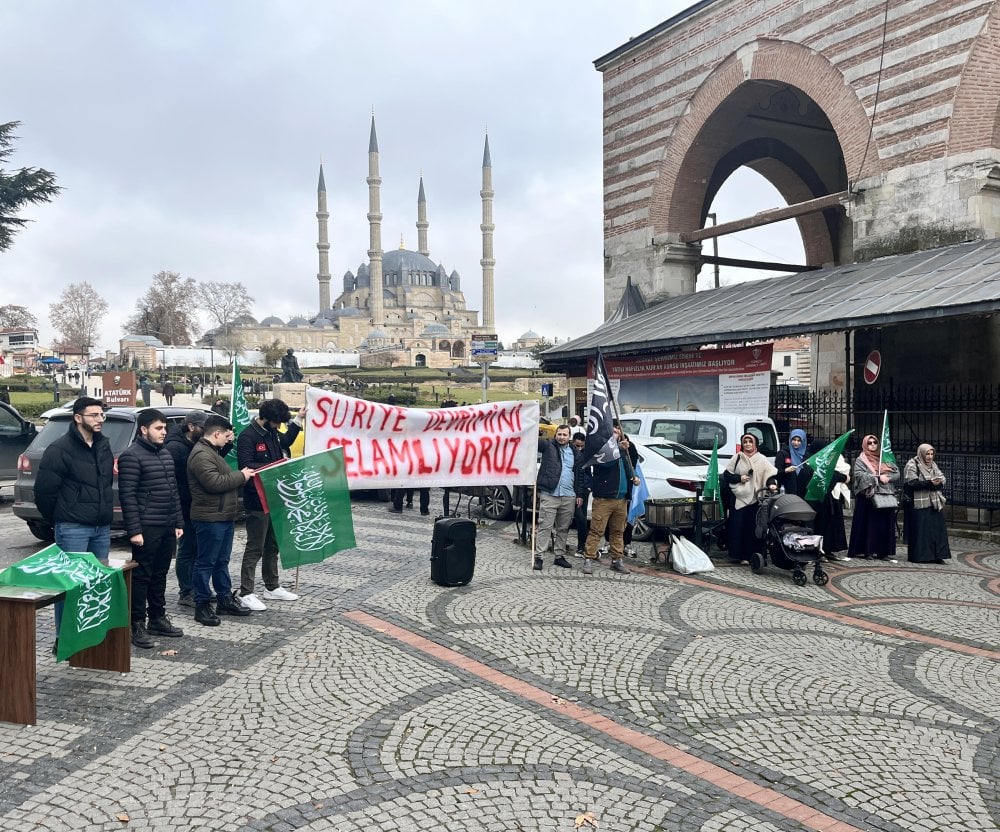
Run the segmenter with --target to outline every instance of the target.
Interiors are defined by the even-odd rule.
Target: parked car
[[[49,419],[20,456],[17,462],[17,478],[15,483],[13,513],[26,522],[31,533],[40,540],[49,541],[54,538],[54,529],[41,515],[34,502],[34,485],[37,469],[45,449],[74,425],[73,413],[60,409],[51,415]],[[122,407],[108,409],[102,432],[108,439],[115,459],[114,508],[113,529],[124,528],[117,492],[117,458],[124,449],[134,442],[138,431],[136,417],[142,408]],[[157,408],[166,418],[171,430],[179,428],[192,408],[174,406]]]
[[[13,481],[17,475],[19,458],[35,437],[36,429],[34,422],[24,419],[15,407],[0,401],[0,481]]]
[[[679,443],[664,439],[629,436],[639,455],[639,460],[651,499],[663,499],[693,497],[704,483],[708,472],[709,458]],[[649,539],[652,530],[644,524],[644,516],[637,519],[633,526],[632,540],[643,541]]]
[[[693,411],[651,411],[622,414],[620,419],[623,430],[630,435],[663,438],[683,445],[702,454],[711,454],[714,442],[718,440],[718,453],[720,460],[729,460],[739,449],[740,436],[748,432],[757,436],[759,449],[772,463],[779,447],[776,425],[769,417],[729,413]]]

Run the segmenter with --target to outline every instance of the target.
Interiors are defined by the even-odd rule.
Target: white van
[[[621,414],[620,423],[625,433],[639,436],[664,438],[681,444],[707,455],[711,453],[714,441],[718,439],[718,453],[720,460],[728,460],[738,451],[741,436],[746,432],[757,436],[759,449],[772,463],[779,448],[778,436],[775,424],[769,417],[727,413],[691,411],[651,411]]]

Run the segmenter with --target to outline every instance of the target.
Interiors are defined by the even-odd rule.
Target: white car
[[[662,499],[691,497],[695,496],[697,489],[704,484],[708,472],[709,458],[681,444],[665,439],[647,437],[629,436],[629,440],[635,445],[648,490],[650,499]],[[649,539],[651,532],[640,516],[633,526],[633,540],[642,541]]]

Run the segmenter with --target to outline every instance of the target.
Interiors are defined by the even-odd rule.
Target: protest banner
[[[350,500],[342,448],[333,449],[257,469],[254,483],[269,514],[278,545],[283,568],[288,569],[304,564],[321,562],[336,552],[356,546]]]
[[[65,591],[65,605],[58,637],[57,661],[63,661],[79,651],[103,642],[109,629],[129,626],[129,614],[126,585],[121,570],[105,566],[89,553],[66,553],[55,543],[0,572],[0,585],[36,588],[54,591]]]
[[[311,387],[307,388],[307,409],[305,451],[306,455],[336,447],[343,448],[346,474],[350,490],[416,487],[524,485],[533,483],[536,477],[539,406],[537,401],[500,402],[443,409],[419,409],[376,403]]]

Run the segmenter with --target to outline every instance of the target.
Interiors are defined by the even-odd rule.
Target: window
[[[784,355],[783,358],[783,367],[792,367],[792,355]]]

